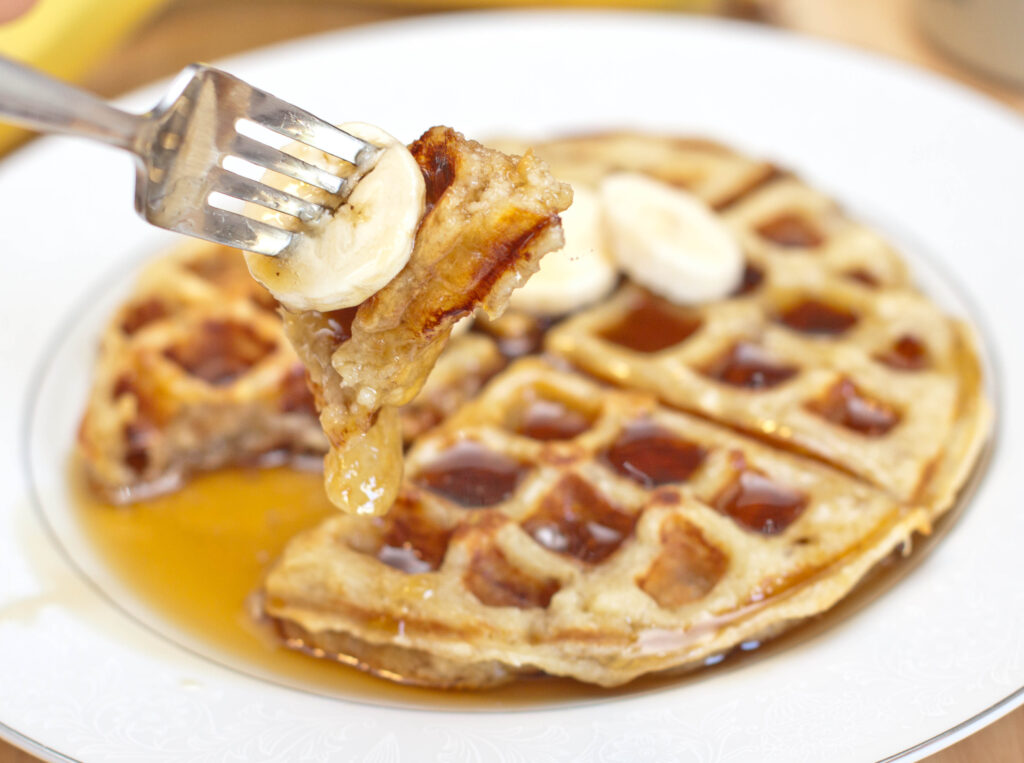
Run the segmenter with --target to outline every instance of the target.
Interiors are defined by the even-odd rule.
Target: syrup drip
[[[807,299],[788,309],[779,316],[779,320],[791,329],[804,333],[819,335],[839,335],[847,331],[858,321],[858,317],[852,312],[812,299]]]
[[[214,386],[225,386],[233,382],[274,350],[275,345],[256,334],[251,327],[233,322],[219,321],[206,321],[201,326],[200,331],[185,344],[174,346],[164,351],[164,356],[178,364],[191,375],[201,379]]]
[[[524,404],[525,408],[514,431],[532,439],[543,441],[570,440],[588,430],[592,424],[592,419],[584,413],[561,402],[545,398],[539,398]]]
[[[757,233],[762,237],[780,246],[788,248],[807,248],[819,246],[823,243],[824,237],[805,217],[795,213],[787,213],[772,219],[758,226]]]
[[[881,436],[890,431],[899,421],[899,414],[890,406],[864,394],[848,379],[842,379],[830,388],[822,398],[808,404],[807,408],[831,422],[870,437]]]
[[[608,341],[637,352],[648,353],[656,352],[678,344],[684,341],[700,328],[702,321],[698,316],[646,292],[619,321],[600,332],[599,336]]]
[[[913,335],[905,334],[896,341],[890,349],[876,356],[877,360],[897,370],[906,371],[917,371],[928,367],[930,363],[927,346]]]
[[[523,529],[545,548],[577,559],[586,564],[600,563],[617,550],[628,535],[632,533],[636,517],[609,503],[592,487],[578,476],[572,475],[562,480],[542,501],[538,510],[522,524]]]
[[[507,499],[515,490],[526,471],[524,464],[490,450],[478,443],[471,441],[462,441],[440,454],[438,458],[413,477],[414,482],[465,507],[478,507],[491,506]]]
[[[778,385],[793,377],[798,371],[797,367],[774,362],[762,347],[748,342],[738,342],[703,371],[705,375],[725,384],[754,390],[767,389]]]
[[[751,469],[743,468],[713,501],[714,507],[720,512],[729,516],[746,529],[769,535],[775,535],[784,531],[806,509],[807,497],[800,492],[775,482],[768,477]]]
[[[710,592],[724,573],[728,565],[728,559],[720,550],[709,543],[697,527],[682,517],[673,516],[661,524],[660,537],[663,549],[648,570],[637,581],[638,585],[663,608],[676,608],[700,599]]]
[[[640,421],[629,425],[601,457],[619,473],[650,489],[664,484],[685,482],[702,464],[707,454],[704,449],[649,421]]]

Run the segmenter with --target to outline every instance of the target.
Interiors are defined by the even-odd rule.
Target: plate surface
[[[710,136],[793,169],[947,271],[972,304],[994,354],[1000,430],[988,473],[954,530],[897,585],[864,609],[791,648],[659,691],[510,711],[471,712],[373,705],[293,690],[222,666],[158,634],[111,601],[70,516],[64,472],[102,319],[143,259],[174,241],[135,218],[131,208],[133,168],[126,156],[72,139],[45,140],[0,164],[1,247],[9,272],[0,285],[5,317],[0,343],[6,369],[0,380],[0,678],[0,735],[54,760],[323,760],[410,761],[876,760],[900,754],[911,760],[943,747],[1024,702],[1024,522],[1018,476],[1024,412],[1012,392],[1024,387],[1024,353],[1016,330],[1024,320],[1019,230],[1024,184],[1024,123],[1003,108],[937,78],[853,51],[753,27],[711,20],[649,15],[533,12],[432,17],[327,35],[255,53],[224,64],[235,74],[332,120],[370,120],[409,140],[431,124],[451,124],[471,136],[552,134],[615,127],[634,127]],[[157,89],[127,100],[139,110],[156,102]]]

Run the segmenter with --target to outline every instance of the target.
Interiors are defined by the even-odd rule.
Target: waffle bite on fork
[[[285,309],[283,314],[286,333],[310,373],[311,384],[330,447],[325,460],[325,482],[328,498],[344,512],[381,515],[393,504],[401,478],[403,455],[398,407],[410,402],[427,378],[455,323],[479,310],[495,316],[502,312],[512,291],[537,269],[540,257],[563,244],[558,213],[570,206],[571,188],[555,180],[533,156],[511,157],[468,140],[449,128],[434,127],[409,147],[423,174],[426,187],[426,210],[418,227],[409,261],[394,278],[362,304],[329,312]]]

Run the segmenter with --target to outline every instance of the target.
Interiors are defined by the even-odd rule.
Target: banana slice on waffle
[[[419,439],[407,460],[407,482],[388,516],[373,519],[339,516],[294,539],[266,581],[266,608],[290,646],[342,659],[393,679],[435,686],[480,688],[539,671],[612,687],[649,672],[694,666],[744,641],[765,637],[828,608],[879,560],[928,524],[926,512],[824,465],[774,449],[720,427],[657,405],[651,396],[609,388],[533,357],[518,361],[447,422]]]

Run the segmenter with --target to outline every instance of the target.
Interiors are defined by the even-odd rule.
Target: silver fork
[[[379,149],[309,113],[210,65],[194,64],[181,71],[167,94],[150,112],[140,115],[120,111],[86,92],[0,56],[0,118],[42,131],[68,133],[95,139],[132,152],[137,158],[135,205],[139,214],[154,225],[184,234],[267,255],[278,255],[290,246],[303,227],[343,201]],[[238,130],[246,121],[317,149],[357,168],[343,178],[325,167],[296,157]],[[320,203],[277,189],[224,166],[229,156],[300,181]],[[274,217],[284,225],[268,223],[250,203],[274,210],[291,218]],[[218,194],[244,202],[236,212],[224,207]]]

